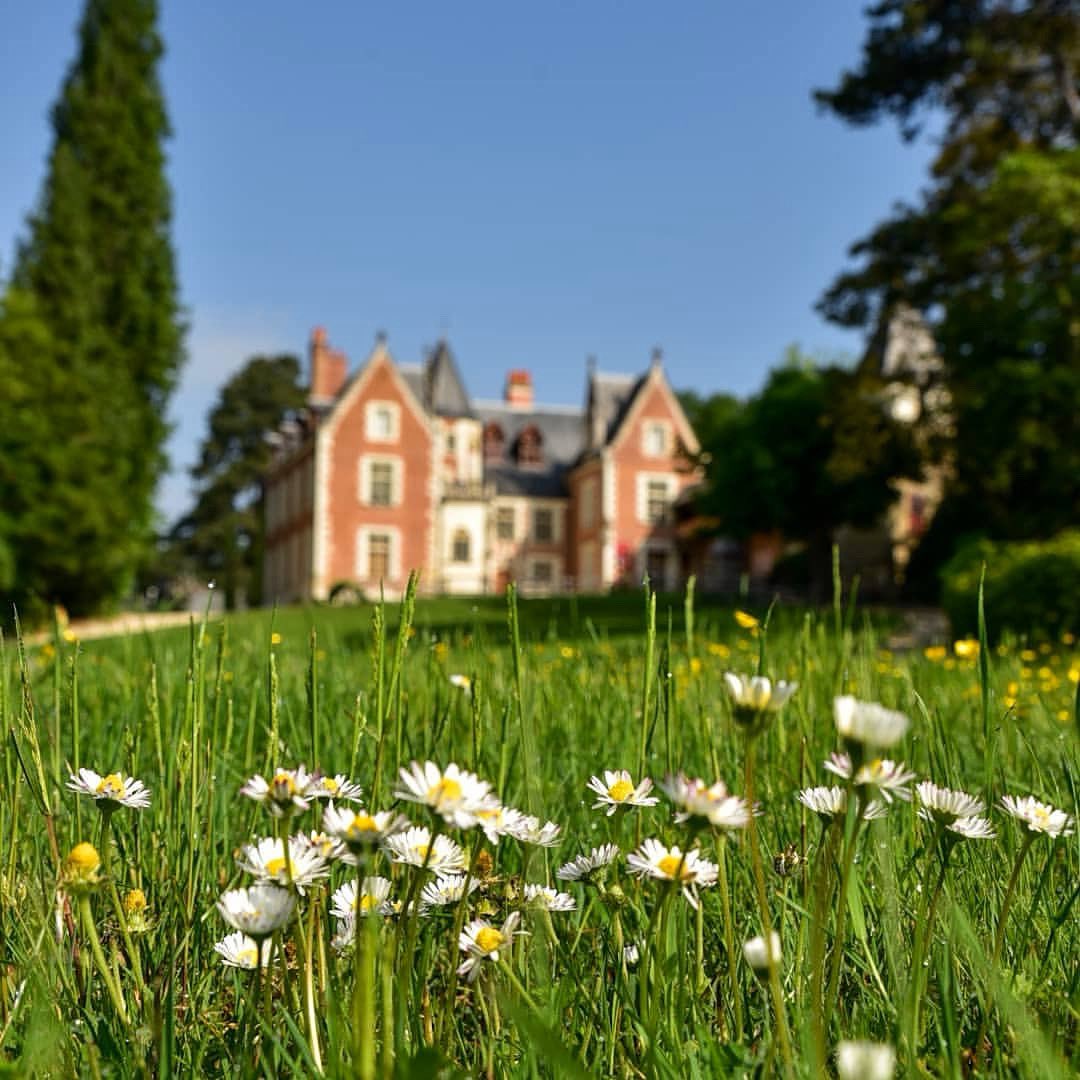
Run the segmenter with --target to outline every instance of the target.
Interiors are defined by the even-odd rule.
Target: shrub
[[[1080,530],[1069,530],[1043,542],[992,542],[985,539],[967,544],[942,568],[942,604],[957,634],[975,633],[977,626],[977,600],[981,567],[986,564],[984,600],[989,633],[995,638],[1005,631],[1037,637],[1056,638],[1063,633],[1080,631]]]

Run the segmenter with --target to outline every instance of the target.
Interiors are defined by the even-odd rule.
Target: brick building
[[[658,588],[678,587],[690,570],[673,512],[681,494],[702,479],[693,461],[698,441],[665,377],[658,352],[645,372],[634,376],[589,371],[583,408],[536,404],[529,372],[510,371],[502,401],[471,400],[448,345],[441,341],[420,365],[397,364],[381,336],[363,367],[351,375],[345,355],[330,347],[324,331],[316,328],[311,337],[309,408],[274,434],[275,454],[266,478],[265,596],[281,602],[328,598],[337,586],[354,587],[370,595],[400,591],[411,569],[420,569],[422,590],[469,595],[501,590],[513,579],[524,592],[604,591],[618,585],[638,585],[645,573]]]

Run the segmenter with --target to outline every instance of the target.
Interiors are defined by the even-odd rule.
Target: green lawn
[[[600,598],[520,600],[516,658],[503,599],[418,601],[402,635],[399,605],[250,612],[186,630],[28,649],[22,675],[13,642],[4,642],[0,711],[13,736],[5,744],[0,826],[4,838],[0,1046],[19,1074],[184,1075],[435,1075],[438,1064],[488,1075],[705,1076],[757,1071],[814,1076],[843,1038],[891,1043],[901,1071],[956,1076],[981,1031],[985,1075],[1072,1076],[1080,1062],[1076,833],[1051,840],[994,807],[1001,795],[1033,796],[1075,815],[1079,758],[1075,706],[1080,664],[1071,640],[1033,650],[1009,641],[980,659],[974,642],[896,656],[882,649],[892,618],[775,609],[766,632],[740,625],[731,608],[698,600],[689,633],[683,596],[657,598],[654,634],[640,593]],[[359,870],[335,861],[274,941],[288,947],[266,974],[223,966],[213,946],[230,931],[214,908],[221,892],[251,883],[234,856],[256,838],[317,829],[323,801],[293,819],[277,819],[238,790],[251,776],[303,765],[356,780],[371,811],[391,807],[399,768],[414,759],[473,770],[509,805],[562,826],[555,848],[448,826],[479,886],[464,903],[407,914],[430,872],[394,863],[379,850]],[[905,712],[912,724],[891,755],[917,776],[982,797],[997,838],[957,840],[916,817],[916,803],[895,799],[882,819],[857,823],[853,807],[875,793],[826,773],[822,762],[840,746],[831,703],[841,693]],[[681,770],[745,795],[753,758],[754,827],[698,830],[674,821],[670,799],[605,816],[585,784],[608,768],[661,779]],[[701,886],[698,912],[664,881],[630,875],[625,857],[649,837],[697,851],[719,878]],[[750,743],[736,724],[722,678],[726,670],[800,682],[794,697]],[[329,895],[364,874],[386,877],[402,910],[361,920],[360,945],[336,952]],[[111,845],[93,800],[64,788],[78,766],[139,777],[153,792],[150,808],[110,813]],[[515,912],[525,932],[471,983],[457,976],[459,931],[481,917],[497,930]],[[108,854],[119,897],[141,888],[147,912],[120,918],[104,879],[82,898],[69,852],[81,840]],[[622,852],[599,887],[555,878],[562,864],[609,841]],[[828,830],[795,799],[800,789],[836,783],[857,797]],[[741,943],[762,932],[762,899],[782,945],[775,978],[756,978]],[[572,895],[576,910],[544,912],[524,903],[524,883],[549,885]],[[443,820],[401,800],[394,807],[419,825]],[[994,946],[1003,906],[1009,907],[997,959]],[[472,692],[451,684],[450,675],[467,676]]]

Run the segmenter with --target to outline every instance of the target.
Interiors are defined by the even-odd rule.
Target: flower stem
[[[772,923],[767,897],[764,873],[753,810],[754,804],[754,767],[755,741],[752,737],[747,739],[744,769],[744,797],[751,809],[750,818],[747,829],[751,851],[751,859],[769,969],[769,984],[777,1035],[787,1075],[794,1076],[794,1065],[779,973],[779,958],[773,956]]]
[[[79,897],[78,904],[84,930],[90,944],[95,963],[117,1014],[125,1026],[128,1024],[128,1017],[122,995],[105,958],[95,925],[88,895],[84,894]]]
[[[743,1027],[742,1004],[738,978],[738,962],[735,948],[734,925],[732,915],[726,865],[727,861],[727,850],[723,839],[718,836],[716,840],[716,846],[718,873],[718,883],[721,900],[724,928],[724,939],[734,1014],[734,1041],[741,1039]]]
[[[146,1000],[146,989],[141,967],[140,958],[128,926],[126,917],[118,893],[112,871],[111,849],[112,833],[111,812],[103,812],[103,835],[101,849],[102,867],[111,904],[121,932],[141,1002]]]
[[[838,905],[828,988],[826,995],[823,1016],[823,1026],[826,1033],[834,1009],[837,1005],[846,931],[846,919],[848,907],[848,889],[858,843],[860,829],[863,821],[863,800],[856,789],[847,801],[854,806],[855,818],[850,838],[844,853],[844,857],[839,884]]]

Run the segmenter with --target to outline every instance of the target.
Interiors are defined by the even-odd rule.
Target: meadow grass
[[[965,642],[894,654],[882,647],[889,623],[836,604],[832,611],[755,610],[758,623],[694,598],[631,595],[600,599],[420,601],[352,609],[309,608],[243,614],[174,631],[78,644],[63,637],[31,648],[7,638],[0,661],[0,711],[5,737],[0,819],[3,906],[0,915],[0,1067],[16,1075],[671,1076],[834,1074],[837,1043],[858,1038],[891,1045],[905,1075],[1075,1076],[1080,976],[1078,836],[1034,833],[999,807],[1001,795],[1032,796],[1075,814],[1078,754],[1075,643]],[[394,809],[461,844],[473,891],[452,905],[418,909],[422,886],[435,876],[373,850],[306,889],[289,924],[272,936],[267,970],[226,967],[213,946],[230,931],[214,906],[225,891],[252,883],[235,858],[245,843],[318,830],[327,801],[280,820],[239,790],[248,779],[301,765],[362,784],[365,810]],[[834,722],[834,698],[845,693],[904,712],[912,721],[899,746],[883,751],[922,779],[981,798],[997,837],[964,839],[917,816],[918,802],[895,797],[884,816],[864,823],[857,813],[876,793],[824,771],[823,762],[843,746]],[[449,825],[428,807],[398,799],[399,769],[413,761],[455,764],[489,782],[504,804],[562,827],[553,848]],[[677,823],[660,780],[679,771],[751,796],[761,811],[749,828]],[[724,686],[725,671],[799,682],[791,700],[748,738]],[[67,788],[80,767],[138,778],[152,791],[149,808],[99,813],[100,802]],[[676,882],[628,873],[627,856],[651,838],[680,848],[667,876],[684,880],[691,850],[706,863],[695,911]],[[349,945],[330,909],[335,890],[377,874],[391,881],[389,907],[357,922]],[[619,769],[656,780],[655,805],[595,810],[589,778]],[[620,854],[595,882],[558,880],[558,867],[609,842]],[[848,807],[828,826],[796,799],[800,789],[837,783]],[[550,886],[573,897],[574,910],[550,911],[524,901],[525,883]],[[781,954],[755,971],[743,949],[769,922]],[[478,933],[478,919],[507,934],[497,961],[458,942]],[[873,1065],[842,1061],[843,1075],[874,1076]],[[475,954],[478,979],[457,968]]]

